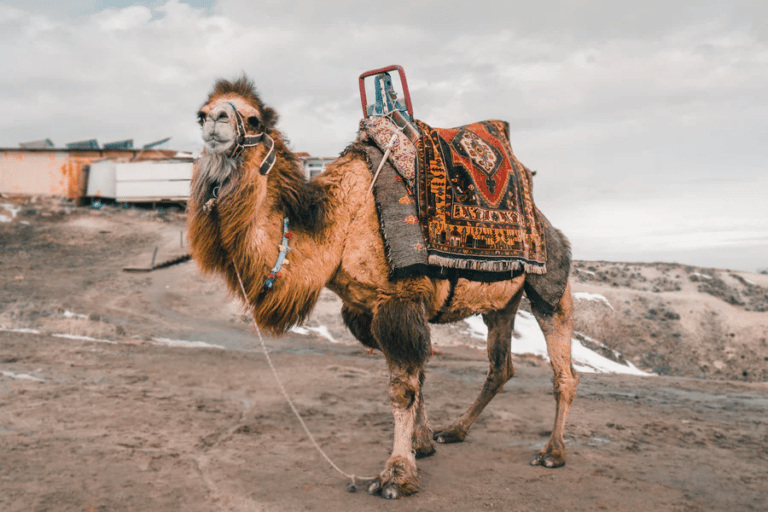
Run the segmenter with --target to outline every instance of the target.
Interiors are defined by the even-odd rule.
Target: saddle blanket
[[[416,196],[420,223],[426,243],[429,263],[443,267],[498,272],[523,270],[527,273],[542,274],[546,272],[547,252],[544,227],[534,203],[532,193],[532,174],[514,156],[509,140],[509,123],[497,120],[489,120],[449,129],[433,128],[417,119],[416,124],[422,135],[416,143],[418,170],[415,174]]]
[[[522,267],[510,271],[496,272],[457,268],[449,268],[428,263],[429,257],[419,221],[414,197],[405,180],[388,159],[383,165],[379,176],[374,185],[374,194],[381,232],[390,269],[390,279],[394,280],[411,276],[426,276],[431,278],[452,280],[462,278],[472,281],[489,282],[508,280],[522,273]],[[570,266],[570,249],[567,239],[551,225],[543,214],[537,211],[538,219],[542,222],[547,246],[547,274],[530,273],[526,278],[526,292],[529,298],[552,309],[557,305],[567,285]],[[341,155],[358,154],[366,160],[371,174],[375,173],[384,155],[377,145],[371,142],[356,141],[344,150]]]

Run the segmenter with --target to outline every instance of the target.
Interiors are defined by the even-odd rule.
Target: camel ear
[[[262,121],[264,125],[268,130],[273,128],[277,122],[279,116],[278,116],[277,112],[270,107],[265,106],[262,111]]]

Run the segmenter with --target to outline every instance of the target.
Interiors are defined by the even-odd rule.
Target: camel
[[[368,190],[373,177],[363,156],[347,151],[311,181],[305,178],[298,158],[288,149],[285,137],[275,127],[279,115],[262,101],[251,80],[244,76],[232,81],[218,80],[198,114],[206,147],[195,165],[188,207],[188,228],[192,257],[204,273],[221,276],[232,293],[246,300],[258,327],[277,335],[306,320],[325,286],[342,299],[342,319],[355,337],[365,346],[382,351],[389,370],[389,396],[394,418],[394,439],[391,455],[368,487],[368,493],[392,499],[418,491],[417,458],[433,455],[436,443],[463,442],[476,418],[514,373],[511,355],[511,334],[528,275],[523,274],[505,281],[485,283],[459,279],[452,291],[449,281],[420,276],[391,280],[373,196]],[[429,322],[439,318],[440,322],[452,322],[480,313],[488,329],[487,350],[490,366],[484,385],[474,403],[451,425],[431,429],[422,394],[426,365],[431,353]],[[532,310],[544,334],[554,375],[553,382],[556,411],[551,436],[530,464],[553,468],[565,465],[564,427],[571,403],[575,396],[578,378],[571,364],[571,341],[573,325],[573,304],[569,284],[555,309],[548,309],[531,300]]]

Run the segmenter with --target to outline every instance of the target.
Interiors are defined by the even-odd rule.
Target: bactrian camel
[[[439,316],[439,322],[452,322],[480,313],[488,328],[487,349],[490,366],[483,388],[474,403],[451,425],[433,430],[429,425],[422,395],[426,363],[431,353],[429,323],[446,302],[451,287],[448,281],[420,276],[391,281],[373,195],[368,191],[372,177],[364,157],[349,153],[336,160],[314,179],[306,180],[299,159],[288,149],[284,137],[275,127],[279,115],[263,103],[249,78],[243,77],[234,81],[218,80],[198,114],[206,148],[195,166],[189,203],[189,238],[193,257],[204,272],[221,276],[234,294],[242,297],[238,272],[258,327],[279,335],[308,318],[324,286],[341,297],[343,321],[363,345],[382,351],[389,369],[389,394],[394,417],[394,442],[390,457],[367,491],[392,499],[418,491],[416,458],[432,455],[437,443],[462,442],[478,415],[513,375],[511,338],[516,312],[524,292],[526,273],[506,281],[483,283],[458,280],[449,308]],[[554,374],[555,418],[550,438],[530,464],[554,468],[565,464],[563,432],[567,416],[576,391],[577,376],[571,365],[573,306],[569,285],[555,310],[537,307],[532,300],[532,310],[544,334]],[[289,225],[290,251],[277,277],[273,271],[281,251],[286,217]]]

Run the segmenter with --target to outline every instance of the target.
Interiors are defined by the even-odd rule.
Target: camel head
[[[278,117],[276,112],[261,101],[252,82],[244,76],[234,81],[218,80],[208,98],[198,112],[198,121],[201,127],[205,148],[197,164],[193,177],[191,199],[194,204],[201,207],[211,199],[223,198],[237,188],[238,183],[247,180],[252,183],[264,182],[275,161],[275,136],[282,147],[282,141],[274,129]],[[250,170],[257,170],[261,177],[248,175]]]
[[[229,228],[245,229],[247,222],[273,212],[281,218],[288,216],[292,230],[302,228],[314,233],[324,225],[326,200],[325,193],[321,185],[306,180],[301,162],[290,150],[286,141],[276,126],[279,114],[263,102],[250,79],[243,76],[234,81],[218,80],[197,114],[205,147],[194,168],[188,207],[191,214],[191,225],[210,222],[225,224]],[[210,232],[193,229],[195,233]]]

